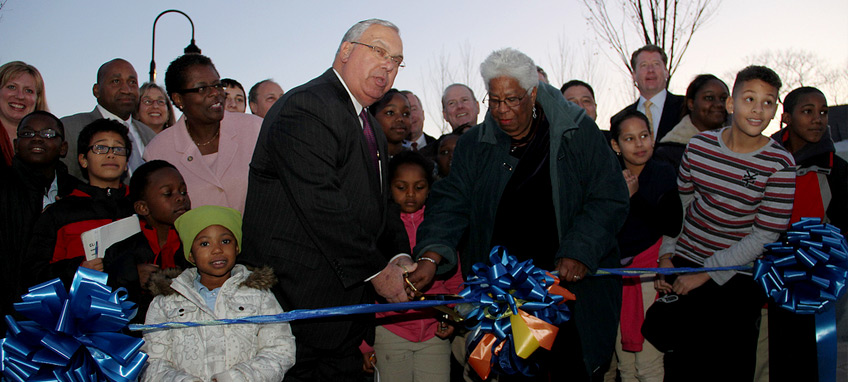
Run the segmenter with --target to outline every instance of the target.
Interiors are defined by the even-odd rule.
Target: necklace
[[[204,143],[198,143],[192,136],[188,123],[186,123],[186,127],[192,141],[199,147],[207,146],[208,145],[214,141],[219,135],[220,131],[220,124],[218,127],[214,136]]]

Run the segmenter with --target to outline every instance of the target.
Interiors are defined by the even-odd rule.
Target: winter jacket
[[[295,364],[295,340],[288,323],[269,324],[239,324],[195,327],[145,332],[144,337],[145,343],[142,348],[149,356],[148,362],[141,376],[140,381],[208,381],[215,377],[218,382],[239,381],[282,381],[285,372]],[[172,280],[168,278],[176,274],[173,270],[154,273],[151,277],[151,291],[156,295],[147,313],[146,324],[169,322],[190,322],[204,320],[236,318],[260,315],[274,315],[284,312],[269,289],[276,281],[271,268],[263,268],[252,272],[242,265],[236,265],[231,272],[231,276],[218,291],[214,313],[209,309],[204,299],[194,287],[194,280],[198,277],[197,268],[187,269]]]
[[[672,130],[657,142],[652,158],[662,162],[669,163],[674,169],[676,173],[679,168],[682,157],[687,144],[692,137],[700,133],[700,130],[691,123],[691,116],[687,114],[680,121]]]
[[[628,214],[628,193],[620,167],[602,134],[582,109],[564,99],[558,89],[545,84],[539,84],[536,102],[548,119],[550,126],[550,170],[553,201],[560,247],[547,264],[535,264],[543,269],[553,269],[556,259],[569,258],[585,264],[591,274],[601,267],[619,267],[619,258],[615,236]],[[418,231],[418,242],[414,252],[417,258],[427,251],[435,251],[443,257],[436,272],[445,274],[456,265],[456,251],[463,233],[468,232],[468,243],[461,249],[463,275],[467,276],[475,263],[488,262],[492,232],[501,195],[519,161],[510,155],[510,138],[488,112],[485,121],[461,136],[458,141],[449,176],[435,183],[429,196],[424,221]],[[621,303],[621,279],[613,277],[587,277],[582,280],[564,285],[577,295],[573,318],[579,334],[585,363],[590,374],[607,362],[613,351]],[[534,213],[528,210],[527,219],[533,219]]]
[[[128,188],[123,184],[117,189],[97,187],[82,183],[71,194],[46,208],[36,223],[27,253],[24,269],[29,268],[32,279],[29,280],[29,286],[58,277],[69,286],[78,267],[85,259],[85,252],[80,235],[84,232],[132,215],[134,210],[128,196]]]
[[[155,264],[161,269],[177,268],[179,272],[192,266],[184,257],[181,243],[175,229],[171,228],[165,246],[160,250],[156,231],[139,217],[142,231],[119,242],[108,248],[103,259],[104,272],[109,275],[108,284],[113,290],[123,287],[128,291],[128,299],[136,303],[138,308],[137,313],[130,323],[143,323],[145,318],[148,307],[153,298],[147,287],[143,287],[140,283],[137,264]],[[131,333],[141,335],[138,331]]]
[[[838,227],[844,235],[848,232],[848,162],[835,155],[834,145],[830,137],[829,127],[820,142],[808,144],[792,154],[795,159],[797,167],[796,176],[796,195],[791,222],[797,221],[802,217],[818,217]],[[771,137],[785,146],[789,138],[785,127]]]
[[[52,180],[44,179],[40,172],[31,168],[16,157],[12,159],[12,167],[0,167],[0,229],[0,244],[3,266],[0,272],[0,317],[12,313],[12,302],[19,301],[19,297],[31,286],[28,278],[22,276],[21,270],[35,223],[42,213],[45,190],[52,184]],[[60,162],[56,166],[56,173],[58,189],[57,199],[63,198],[72,192],[80,182],[68,173],[65,165]],[[5,333],[5,320],[0,323],[0,333]]]

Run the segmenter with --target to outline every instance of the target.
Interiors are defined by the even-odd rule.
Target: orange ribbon
[[[498,338],[491,333],[487,333],[483,337],[474,350],[469,356],[468,362],[482,379],[487,379],[491,370],[492,347]]]

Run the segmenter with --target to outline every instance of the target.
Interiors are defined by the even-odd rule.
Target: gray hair
[[[394,24],[385,20],[373,18],[371,19],[361,21],[352,26],[344,35],[336,53],[338,55],[344,42],[350,42],[357,41],[366,30],[373,25],[379,25],[390,28],[399,34],[399,28]]]
[[[472,98],[476,103],[477,101],[476,97],[472,89],[468,86],[464,84],[460,83],[455,83],[446,87],[442,94],[441,101],[443,109],[445,108],[446,99],[446,95],[447,93],[451,88],[459,86],[459,87],[463,87],[467,89],[471,95]]]
[[[521,87],[528,91],[537,86],[539,82],[536,66],[531,58],[516,49],[510,48],[504,48],[490,54],[483,62],[480,67],[481,73],[487,90],[489,90],[490,82],[492,79],[500,77],[508,77],[516,79]]]

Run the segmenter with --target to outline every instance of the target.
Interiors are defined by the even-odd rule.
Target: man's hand
[[[404,302],[409,301],[410,298],[405,289],[404,273],[416,271],[417,265],[408,256],[399,256],[392,261],[376,276],[370,280],[377,293],[391,303]]]
[[[709,274],[704,272],[705,273],[698,273],[681,275],[674,281],[673,288],[674,292],[680,295],[685,295],[710,280]]]
[[[103,259],[101,258],[97,258],[89,261],[83,261],[80,265],[80,266],[102,272],[104,268],[103,267]]]
[[[363,357],[363,371],[369,374],[373,374],[375,370],[376,358],[375,353],[373,350],[365,353],[362,353]]]
[[[409,275],[408,280],[420,292],[424,292],[430,287],[435,275],[437,266],[428,260],[418,261],[418,269]],[[429,251],[421,255],[421,257],[427,257],[432,259],[438,263],[443,258],[435,252]],[[409,288],[409,292],[415,292]]]
[[[436,330],[435,335],[441,339],[445,339],[449,337],[453,333],[455,329],[453,325],[449,323],[445,322],[438,322]]]
[[[582,263],[576,260],[567,258],[561,258],[557,260],[557,269],[559,273],[560,280],[563,282],[576,282],[584,278],[588,270],[588,268]]]

